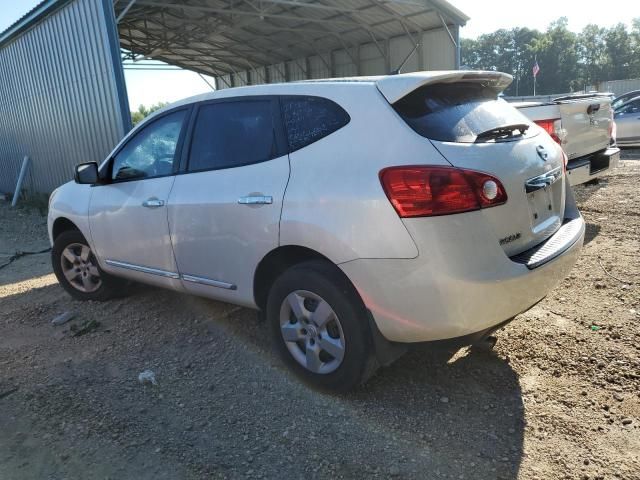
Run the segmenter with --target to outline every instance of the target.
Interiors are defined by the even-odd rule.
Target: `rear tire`
[[[352,285],[333,264],[323,261],[308,261],[289,268],[275,281],[268,295],[266,314],[275,348],[285,363],[302,379],[313,386],[336,392],[345,392],[365,382],[377,369],[366,310],[363,303]]]
[[[51,254],[53,270],[61,286],[74,298],[78,300],[88,300],[103,301],[113,298],[122,294],[125,281],[108,274],[101,269],[88,243],[80,231],[76,230],[70,230],[62,233],[55,239]]]

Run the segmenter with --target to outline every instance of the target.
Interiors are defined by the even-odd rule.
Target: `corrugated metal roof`
[[[52,13],[59,8],[60,8],[71,0],[43,0],[22,16],[2,32],[0,32],[0,47],[12,40],[25,31],[30,28],[44,17]]]
[[[127,0],[115,0],[116,16],[122,16],[119,26],[121,46],[133,53],[215,76],[231,74],[338,50],[348,51],[366,43],[374,43],[405,35],[416,44],[423,33],[431,30],[449,28],[454,29],[465,24],[469,18],[445,0],[234,0],[137,0],[132,4]]]

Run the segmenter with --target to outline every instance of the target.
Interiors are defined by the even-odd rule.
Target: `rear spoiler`
[[[376,81],[376,86],[389,103],[393,104],[415,90],[426,85],[434,84],[467,82],[484,84],[487,86],[495,89],[496,94],[502,91],[511,84],[513,77],[505,73],[490,71],[462,71],[440,71],[416,72],[404,74],[385,76]]]

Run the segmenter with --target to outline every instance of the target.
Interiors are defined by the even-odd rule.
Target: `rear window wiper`
[[[529,129],[529,125],[525,124],[512,124],[514,125],[503,126],[494,128],[483,132],[477,135],[476,142],[491,140],[507,139],[512,137],[524,135],[527,130]],[[518,134],[513,134],[518,130]]]

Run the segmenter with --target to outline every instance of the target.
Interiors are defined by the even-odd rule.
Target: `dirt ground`
[[[270,350],[267,329],[250,310],[146,287],[135,287],[129,297],[105,303],[80,303],[70,299],[57,284],[51,271],[48,253],[24,256],[0,270],[0,479],[364,478],[537,479],[640,479],[640,151],[627,151],[619,169],[598,184],[574,189],[587,224],[586,246],[573,272],[545,300],[500,331],[494,353],[460,351],[453,355],[426,347],[416,349],[376,375],[364,388],[345,396],[330,396],[310,390],[290,375]],[[0,205],[0,266],[16,251],[37,251],[47,247],[45,217]],[[155,372],[158,385],[140,385],[137,375],[148,368]],[[52,326],[51,319],[64,312],[73,312],[76,318],[62,326]]]

